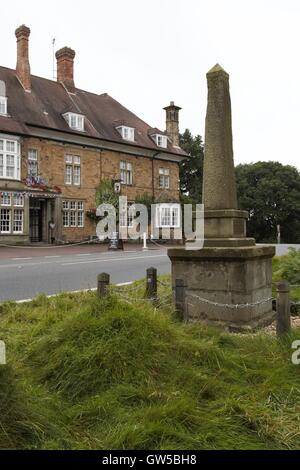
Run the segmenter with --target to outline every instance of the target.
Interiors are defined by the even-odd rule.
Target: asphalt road
[[[171,266],[166,249],[149,250],[144,252],[132,247],[123,252],[117,252],[99,251],[99,247],[77,247],[61,248],[56,247],[43,249],[25,248],[20,249],[4,248],[0,252],[0,301],[7,300],[21,300],[30,299],[41,293],[49,295],[65,291],[74,291],[96,287],[97,275],[102,272],[110,273],[112,283],[124,283],[140,279],[145,276],[147,268],[152,266],[158,268],[158,274],[169,274]],[[279,256],[285,254],[290,246],[300,249],[300,245],[276,245],[276,252]]]
[[[19,300],[30,299],[41,293],[49,295],[65,291],[73,291],[87,289],[96,287],[98,274],[105,272],[111,274],[111,283],[121,283],[128,282],[145,277],[147,268],[156,266],[159,274],[165,274],[170,272],[170,263],[165,250],[158,250],[143,252],[116,252],[88,253],[65,255],[52,255],[40,257],[24,258],[0,259],[0,300]]]

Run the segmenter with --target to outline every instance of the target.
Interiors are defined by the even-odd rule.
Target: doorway
[[[36,198],[30,198],[29,219],[29,227],[30,241],[33,243],[41,242],[43,239],[43,215],[45,200],[40,199]]]

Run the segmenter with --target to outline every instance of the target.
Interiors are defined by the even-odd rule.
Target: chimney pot
[[[70,92],[75,92],[74,75],[74,59],[76,54],[74,50],[68,47],[64,47],[56,52],[57,66],[57,81],[63,83]]]
[[[22,85],[26,91],[31,91],[31,76],[29,58],[29,42],[30,30],[26,25],[22,25],[16,29],[15,33],[17,40],[17,59],[16,74]]]

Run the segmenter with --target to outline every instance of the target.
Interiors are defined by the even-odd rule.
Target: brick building
[[[29,28],[23,25],[16,30],[17,46],[17,63],[16,70],[0,67],[0,243],[49,242],[49,221],[53,219],[55,223],[55,239],[63,241],[80,241],[95,235],[95,223],[88,215],[95,207],[96,188],[103,179],[120,182],[121,194],[128,196],[128,201],[133,202],[137,196],[146,193],[158,200],[165,198],[175,201],[179,200],[179,163],[186,155],[179,147],[178,107],[172,102],[166,109],[166,132],[151,127],[107,94],[96,95],[76,88],[73,73],[75,51],[66,47],[56,52],[57,66],[57,82],[31,75],[29,59]],[[164,225],[175,223],[171,214],[166,212]]]

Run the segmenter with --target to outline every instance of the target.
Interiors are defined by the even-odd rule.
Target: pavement
[[[145,277],[147,268],[154,267],[158,269],[158,274],[168,274],[171,270],[171,264],[167,255],[167,246],[150,245],[149,251],[143,251],[141,245],[125,244],[124,251],[107,251],[107,245],[96,244],[96,245],[55,246],[43,245],[35,245],[27,247],[0,247],[0,301],[9,300],[23,300],[30,299],[41,293],[51,295],[65,291],[74,291],[95,288],[97,284],[97,275],[104,271],[110,274],[112,283],[125,283]],[[276,255],[286,254],[290,246],[300,249],[300,245],[276,245]]]

